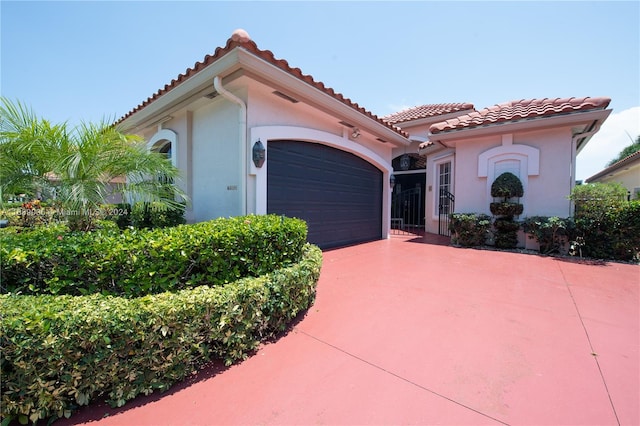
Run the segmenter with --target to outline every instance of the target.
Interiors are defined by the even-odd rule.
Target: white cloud
[[[389,112],[381,115],[387,115],[406,110],[407,109],[415,107],[417,105],[399,104],[391,104],[387,105],[387,110],[391,112]]]
[[[622,150],[633,142],[640,133],[640,105],[617,113],[612,113],[604,123],[599,131],[589,142],[577,157],[576,172],[576,179],[580,180],[584,180],[594,175],[605,168],[607,163],[616,157]]]

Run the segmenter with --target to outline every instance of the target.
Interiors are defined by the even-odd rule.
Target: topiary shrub
[[[519,228],[519,224],[513,220],[513,217],[519,215],[523,212],[523,205],[519,203],[510,201],[512,198],[522,197],[524,193],[522,184],[519,178],[514,174],[509,172],[505,172],[498,176],[491,185],[491,196],[500,199],[500,201],[490,203],[490,210],[497,218],[494,223],[495,234],[494,239],[496,247],[503,248],[515,248],[517,245],[517,232]]]
[[[491,189],[491,196],[497,198],[501,198],[505,201],[511,198],[518,197],[522,197],[524,192],[522,184],[519,178],[514,174],[510,172],[505,172],[497,177],[492,184]]]
[[[307,237],[306,223],[301,220],[273,215],[226,218],[190,225],[150,230],[125,230],[121,232],[114,226],[110,229],[99,229],[89,232],[69,232],[65,225],[43,227],[26,230],[7,228],[0,231],[0,268],[2,293],[84,295],[94,293],[124,295],[132,297],[205,285],[218,286],[249,276],[258,276],[276,268],[284,267],[299,260]]]
[[[467,247],[480,246],[485,243],[487,232],[491,225],[491,220],[489,216],[485,214],[471,213],[452,213],[450,217],[449,229],[452,233],[452,243]]]
[[[502,202],[491,202],[490,205],[490,210],[493,215],[500,216],[517,216],[523,213],[523,205],[518,203]]]
[[[511,217],[503,217],[495,220],[493,225],[496,231],[494,235],[494,242],[496,247],[508,249],[516,247],[518,242],[517,233],[520,227],[519,223],[514,221]]]
[[[141,394],[147,395],[157,390],[166,390],[174,383],[188,376],[212,359],[221,359],[227,365],[247,357],[262,340],[284,330],[293,318],[313,303],[322,261],[322,253],[316,246],[305,245],[299,262],[254,278],[247,278],[219,287],[200,286],[192,289],[133,298],[116,297],[99,294],[78,297],[42,295],[38,296],[0,295],[0,311],[3,317],[0,326],[0,361],[2,372],[0,413],[4,424],[16,420],[23,424],[40,420],[70,417],[75,409],[101,397],[113,406],[119,406]]]

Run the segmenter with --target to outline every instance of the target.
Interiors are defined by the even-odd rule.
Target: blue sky
[[[583,179],[597,172],[627,144],[640,133],[640,2],[217,2],[211,1],[181,2],[166,1],[112,2],[16,2],[0,1],[1,36],[1,95],[25,103],[50,121],[77,122],[119,118],[219,46],[223,46],[235,28],[245,28],[261,49],[266,49],[380,116],[425,103],[472,102],[478,109],[511,100],[527,98],[601,96],[611,97],[612,121],[616,128],[595,137],[578,159],[578,179]]]

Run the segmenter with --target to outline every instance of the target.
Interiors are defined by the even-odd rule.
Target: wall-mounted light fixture
[[[359,132],[361,131],[357,128],[353,128],[351,135],[352,138],[355,139],[359,137],[361,133]]]
[[[395,186],[395,182],[396,180],[394,175],[392,173],[390,176],[390,187],[392,192]]]
[[[265,155],[266,151],[265,147],[259,139],[258,141],[254,143],[252,150],[252,157],[254,164],[257,168],[261,168],[265,161]]]

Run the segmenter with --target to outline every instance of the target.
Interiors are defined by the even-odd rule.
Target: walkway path
[[[326,252],[315,304],[293,330],[276,342],[263,345],[255,356],[226,370],[217,364],[165,395],[137,399],[117,411],[97,404],[58,424],[125,425],[235,425],[239,424],[314,425],[414,424],[483,425],[639,425],[640,266],[614,263],[592,264],[539,256],[422,244],[398,237]]]

